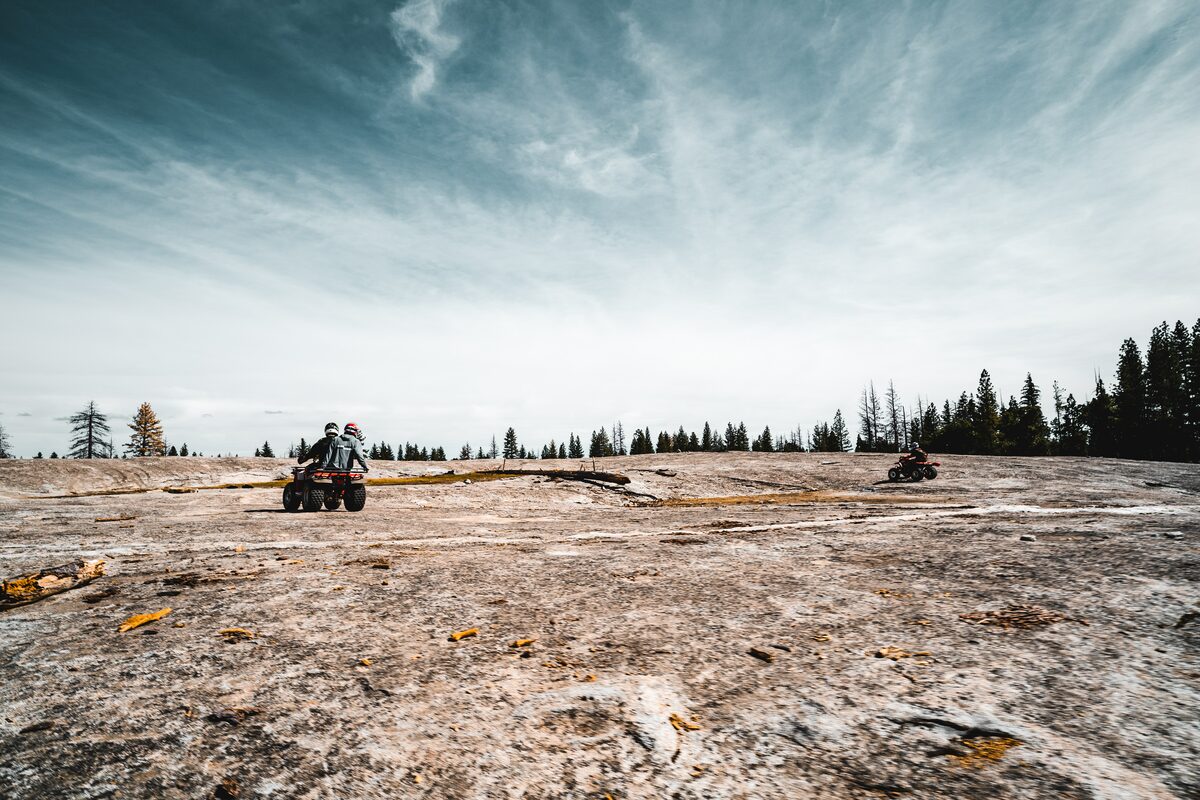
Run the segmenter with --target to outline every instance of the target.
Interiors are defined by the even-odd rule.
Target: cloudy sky
[[[169,440],[213,453],[312,438],[327,420],[357,419],[371,438],[477,445],[512,424],[530,446],[612,422],[669,429],[735,419],[780,431],[852,410],[864,382],[894,380],[905,397],[958,395],[987,366],[1008,395],[1028,371],[1084,396],[1096,370],[1110,376],[1123,337],[1145,338],[1154,323],[1200,314],[1200,14],[1194,2],[987,3],[551,2],[61,2],[10,0],[0,7],[0,417],[18,454],[66,448],[65,416],[92,398],[119,423],[147,399],[165,420]]]

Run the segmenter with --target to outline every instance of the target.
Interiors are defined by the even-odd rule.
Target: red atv
[[[938,474],[937,468],[941,463],[926,461],[920,462],[900,459],[888,472],[888,480],[894,482],[907,478],[915,482],[926,478],[931,480],[936,478]]]
[[[364,472],[348,470],[320,470],[310,471],[304,467],[293,467],[293,481],[285,485],[283,492],[283,504],[286,511],[296,512],[302,509],[309,512],[319,511],[322,506],[331,511],[336,510],[344,500],[346,511],[357,512],[364,508],[366,500]]]

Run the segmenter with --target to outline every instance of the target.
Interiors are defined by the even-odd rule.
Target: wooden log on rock
[[[0,611],[29,604],[68,590],[82,586],[103,575],[105,570],[105,562],[101,560],[83,561],[81,560],[14,577],[3,581],[0,585]]]
[[[555,478],[564,480],[597,481],[622,485],[630,484],[630,479],[623,474],[599,471],[579,470],[531,469],[501,469],[497,470],[483,470],[480,474],[502,474],[508,476],[534,475]]]

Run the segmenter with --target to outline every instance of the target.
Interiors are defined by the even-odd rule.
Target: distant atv
[[[932,462],[928,461],[918,462],[898,460],[895,465],[888,472],[888,480],[895,483],[905,477],[915,482],[926,478],[931,480],[937,478],[938,472],[936,468],[940,466],[940,462]]]
[[[322,506],[331,511],[335,510],[344,502],[347,511],[358,512],[364,508],[366,500],[366,490],[363,472],[346,470],[318,470],[310,472],[303,467],[293,467],[293,480],[285,485],[283,492],[283,504],[286,511],[291,512],[303,511],[318,512]]]

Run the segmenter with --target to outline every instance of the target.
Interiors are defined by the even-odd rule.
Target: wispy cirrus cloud
[[[436,82],[438,66],[460,46],[459,38],[441,29],[442,16],[450,0],[410,0],[392,12],[391,17],[392,35],[398,45],[417,67],[417,72],[408,84],[412,99],[418,100],[433,89]]]

